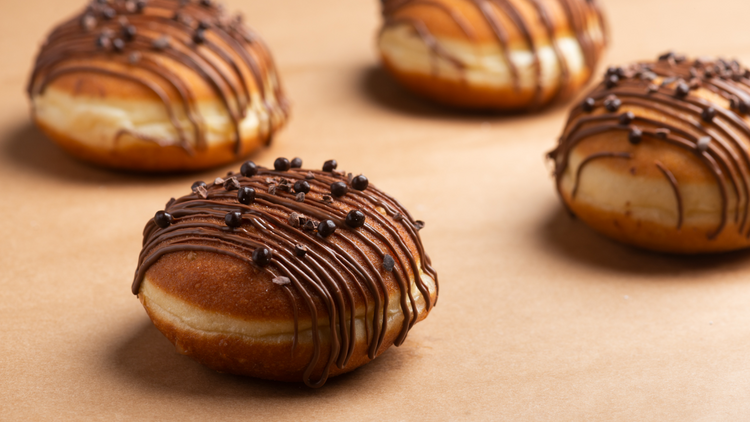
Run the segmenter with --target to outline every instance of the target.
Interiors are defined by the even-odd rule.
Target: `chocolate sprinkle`
[[[317,227],[318,234],[323,237],[328,237],[335,232],[337,228],[336,223],[331,220],[327,219],[321,221]]]
[[[702,111],[701,113],[701,117],[704,122],[708,123],[712,123],[716,115],[716,109],[712,106],[710,106]]]
[[[238,211],[234,211],[226,214],[225,217],[225,223],[228,227],[233,228],[239,228],[242,224],[242,213]]]
[[[283,286],[291,284],[291,280],[287,277],[283,276],[279,276],[274,278],[273,277],[272,282],[277,285],[282,286]]]
[[[712,139],[710,136],[706,136],[698,139],[696,146],[696,149],[700,152],[704,152],[709,149],[709,145]]]
[[[202,187],[201,186],[205,188],[207,186],[205,182],[201,181],[197,181],[192,184],[191,189],[194,193],[196,191],[198,187]]]
[[[300,193],[306,194],[310,192],[310,185],[307,181],[303,180],[299,180],[294,183],[293,187],[295,192]]]
[[[322,170],[325,172],[331,172],[336,169],[338,164],[336,160],[329,160],[324,163]]]
[[[357,176],[352,178],[350,183],[352,188],[359,191],[363,191],[366,190],[369,184],[369,181],[367,177],[363,175],[359,175]]]
[[[291,168],[301,168],[303,163],[302,159],[298,157],[295,157],[291,162]]]
[[[231,191],[236,190],[240,188],[240,184],[237,179],[236,177],[228,177],[230,178],[226,179],[223,186],[227,191]]]
[[[306,246],[297,244],[294,249],[295,249],[295,255],[300,258],[304,257],[305,256],[307,252],[307,248]]]
[[[337,197],[341,197],[347,194],[348,190],[348,186],[343,182],[336,182],[330,185],[332,186],[330,187],[332,196]]]
[[[628,111],[628,112],[621,114],[619,118],[619,123],[622,125],[629,125],[635,118],[635,116],[633,112]]]
[[[291,165],[288,159],[283,157],[279,157],[281,158],[277,158],[274,162],[274,169],[277,171],[283,172],[288,171],[291,167]]]
[[[240,171],[243,176],[247,177],[251,177],[255,175],[258,171],[257,167],[255,163],[251,161],[246,161],[241,167]]]
[[[250,187],[244,186],[239,188],[238,193],[238,202],[244,205],[250,205],[255,202],[256,196],[256,190]]]
[[[346,217],[345,222],[349,227],[356,228],[362,227],[365,224],[366,218],[365,214],[358,210],[353,210],[348,213]]]
[[[170,226],[173,222],[173,218],[171,214],[164,211],[157,211],[154,217],[154,221],[160,228],[164,229]]]
[[[387,254],[385,254],[383,258],[383,266],[384,270],[388,272],[392,272],[394,269],[396,264],[394,259],[391,255]]]
[[[583,110],[584,111],[588,113],[592,112],[596,106],[596,102],[594,98],[588,97],[582,102],[581,106]]]
[[[607,110],[614,113],[618,111],[621,106],[622,103],[620,99],[614,96],[611,96],[604,101],[604,105]]]
[[[642,140],[643,132],[638,128],[633,127],[630,131],[628,135],[628,140],[631,144],[635,145],[639,144]]]
[[[679,97],[685,97],[689,94],[690,90],[690,88],[687,84],[683,82],[679,82],[676,87],[675,92],[675,94]]]
[[[262,247],[255,250],[252,254],[252,259],[255,264],[259,266],[263,267],[271,263],[273,255],[272,251],[269,248]]]

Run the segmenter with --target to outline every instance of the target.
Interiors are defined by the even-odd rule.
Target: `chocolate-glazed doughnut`
[[[608,69],[603,80],[584,101],[573,109],[557,147],[548,155],[554,161],[557,190],[571,212],[598,231],[623,242],[654,250],[681,253],[717,252],[750,247],[750,116],[750,72],[734,60],[692,59],[668,52],[655,61]]]
[[[576,93],[592,76],[606,43],[606,29],[602,13],[595,0],[382,0],[384,23],[379,35],[378,45],[384,67],[404,86],[417,94],[446,105],[475,109],[491,109],[504,111],[535,109],[558,99],[564,99]]]
[[[413,325],[425,318],[436,302],[438,293],[437,276],[423,247],[418,233],[425,223],[413,219],[400,203],[368,182],[366,176],[353,176],[327,166],[327,172],[285,166],[280,170],[267,169],[249,162],[242,166],[242,173],[216,179],[213,183],[195,182],[191,194],[172,200],[147,223],[132,292],[137,295],[156,326],[181,352],[218,371],[284,381],[301,381],[312,387],[322,386],[328,377],[350,371],[382,354],[391,344],[400,345]],[[349,188],[339,196],[331,195],[332,187],[341,183]]]
[[[222,6],[212,1],[166,0],[114,0],[91,2],[82,12],[62,23],[52,31],[38,54],[28,87],[34,121],[52,139],[75,156],[104,166],[136,170],[159,171],[200,169],[237,160],[270,141],[288,117],[288,106],[269,51],[257,34],[243,25],[240,15],[232,17],[225,13]]]

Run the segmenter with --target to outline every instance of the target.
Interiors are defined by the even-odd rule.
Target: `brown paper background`
[[[145,222],[172,196],[186,194],[193,180],[214,178],[239,164],[196,174],[153,177],[105,171],[72,160],[30,125],[24,87],[37,47],[53,24],[82,7],[82,0],[3,0],[0,9],[0,278],[0,420],[332,420],[537,420],[560,421],[607,420],[750,420],[750,252],[686,258],[648,253],[621,246],[597,235],[562,212],[542,156],[555,142],[566,115],[566,104],[529,115],[509,116],[458,114],[415,100],[398,88],[378,68],[373,39],[380,19],[376,0],[230,0],[230,10],[240,10],[271,46],[293,105],[293,119],[271,147],[251,157],[266,166],[279,156],[301,156],[310,167],[334,157],[345,170],[365,173],[373,183],[396,196],[428,226],[421,233],[441,278],[441,295],[437,309],[411,332],[405,344],[350,374],[333,379],[322,389],[220,375],[176,353],[170,343],[153,327],[130,289]],[[604,62],[618,63],[651,58],[670,48],[696,55],[722,55],[750,62],[750,2],[743,0],[604,0],[614,40]]]

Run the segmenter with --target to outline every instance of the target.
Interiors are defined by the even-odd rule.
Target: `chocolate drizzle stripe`
[[[510,56],[510,45],[508,33],[496,15],[496,10],[502,11],[518,30],[528,47],[532,51],[535,80],[534,96],[531,105],[533,109],[541,104],[543,92],[542,68],[537,45],[529,27],[538,22],[528,22],[516,6],[510,0],[467,0],[478,10],[493,33],[501,48],[503,57],[510,71],[514,90],[519,93],[521,89],[520,71]],[[582,50],[586,67],[592,73],[607,41],[606,26],[601,11],[593,0],[558,0],[567,21]],[[441,46],[423,22],[414,18],[396,17],[402,10],[415,5],[430,6],[442,10],[460,27],[470,40],[476,39],[467,20],[456,8],[442,2],[425,0],[384,0],[383,5],[383,13],[385,24],[381,31],[406,23],[414,27],[420,37],[434,55],[448,60],[463,74],[467,65],[454,57]],[[546,32],[558,62],[563,80],[550,100],[558,98],[564,94],[571,80],[570,67],[558,45],[555,35],[555,28],[546,4],[537,0],[529,0]],[[603,43],[596,42],[589,33],[589,15],[593,12],[604,35]],[[437,68],[433,63],[433,74],[437,73]]]
[[[311,315],[314,353],[304,373],[304,381],[313,387],[324,384],[333,363],[343,369],[352,357],[357,336],[355,296],[364,299],[365,337],[368,343],[367,353],[370,358],[376,357],[384,341],[388,325],[388,312],[391,300],[383,270],[375,266],[365,252],[377,253],[382,259],[391,254],[396,263],[392,273],[393,281],[400,292],[399,303],[404,319],[395,342],[400,345],[420,315],[411,282],[417,287],[428,311],[433,305],[429,290],[420,276],[422,272],[433,279],[437,290],[437,276],[423,248],[416,230],[417,224],[399,203],[371,185],[363,192],[353,190],[329,203],[322,200],[321,196],[330,193],[330,184],[347,179],[334,173],[315,171],[313,179],[307,179],[308,170],[293,169],[284,173],[262,169],[253,177],[235,176],[241,187],[250,187],[256,190],[255,204],[249,205],[239,204],[235,191],[226,191],[221,185],[209,184],[206,188],[209,196],[205,199],[194,193],[170,202],[165,209],[172,217],[172,224],[164,229],[157,226],[153,218],[144,229],[144,242],[132,289],[137,294],[144,276],[149,267],[167,253],[185,250],[198,250],[236,257],[253,266],[250,256],[255,249],[265,246],[273,252],[273,260],[261,270],[272,278],[282,276],[290,279],[291,285],[279,287],[290,290],[290,305],[294,308],[295,328],[292,353],[298,344],[298,304],[293,292],[297,293]],[[333,235],[340,241],[333,243],[300,226],[294,227],[281,216],[294,213],[318,220],[330,219],[337,223],[338,229]],[[331,335],[331,349],[327,358],[322,357],[318,312],[312,297],[318,297],[326,311]],[[290,187],[295,180],[306,180],[312,189],[302,202],[297,202],[291,189],[277,189],[275,194],[266,193],[270,183]],[[349,208],[365,213],[367,223],[356,229],[348,229],[344,221]],[[234,211],[242,212],[242,227],[232,229],[222,224],[225,214]],[[321,359],[326,359],[320,379],[314,380],[310,377]],[[296,245],[304,245],[308,250],[300,259],[294,252]],[[405,235],[418,253],[414,256],[401,234]],[[367,298],[373,299],[374,307],[371,318]]]
[[[681,194],[679,190],[679,186],[677,181],[673,174],[659,161],[655,161],[656,167],[662,172],[669,182],[672,189],[675,195],[676,203],[677,203],[678,219],[676,229],[679,230],[681,229],[683,222],[683,205],[682,198]]]
[[[581,176],[582,172],[586,165],[593,161],[598,160],[604,158],[612,158],[631,159],[632,157],[630,153],[618,152],[599,152],[591,155],[585,158],[580,164],[577,169],[575,183],[571,194],[571,198],[575,199],[580,184]]]
[[[62,75],[79,72],[100,73],[137,83],[156,93],[154,86],[165,85],[178,92],[177,104],[159,87],[162,101],[178,134],[178,140],[167,139],[159,140],[125,129],[117,131],[117,137],[127,134],[162,145],[177,145],[192,155],[194,149],[188,142],[183,128],[174,116],[175,107],[181,107],[192,125],[195,139],[195,150],[207,149],[205,139],[205,124],[198,110],[196,99],[189,83],[154,60],[160,56],[176,61],[192,71],[206,83],[225,107],[233,126],[236,155],[242,151],[240,125],[252,104],[251,85],[259,91],[260,107],[269,117],[267,124],[259,129],[267,144],[273,138],[275,126],[288,116],[288,104],[275,73],[273,61],[270,54],[256,34],[243,27],[239,19],[232,19],[222,13],[221,8],[174,0],[150,0],[143,11],[129,9],[125,1],[116,0],[105,4],[94,1],[81,13],[54,29],[39,54],[28,87],[29,96],[41,95],[47,85]],[[154,76],[154,82],[135,75],[112,71],[105,63],[122,63],[126,68],[143,70]],[[83,59],[94,60],[85,67],[70,64]],[[124,25],[135,28],[135,32],[128,36],[122,35]],[[94,21],[95,27],[87,28],[82,23],[85,17]],[[117,15],[110,20],[104,16],[110,8]],[[112,46],[117,38],[122,42],[118,48]],[[96,40],[104,40],[105,44],[96,46]]]

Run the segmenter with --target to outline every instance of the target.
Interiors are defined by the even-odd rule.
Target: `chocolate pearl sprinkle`
[[[686,83],[681,81],[677,85],[675,91],[676,96],[682,98],[686,97],[689,93],[690,92],[690,88]]]
[[[102,9],[102,15],[106,20],[110,20],[117,16],[117,11],[109,7]]]
[[[346,215],[345,222],[349,227],[356,228],[362,227],[365,223],[366,218],[365,214],[358,210],[352,210]]]
[[[295,157],[291,162],[291,168],[301,168],[303,163],[302,159],[298,157]]]
[[[161,228],[164,229],[168,227],[173,223],[173,219],[172,215],[164,211],[156,211],[154,218],[155,223]]]
[[[252,252],[252,259],[255,264],[262,267],[267,265],[271,262],[273,255],[272,251],[265,247],[261,247]]]
[[[274,169],[277,171],[283,172],[284,171],[288,171],[291,167],[291,165],[288,159],[283,157],[278,157],[274,162]]]
[[[207,188],[206,187],[206,183],[202,181],[197,181],[193,183],[191,187],[191,190],[194,191],[199,187]]]
[[[225,223],[228,227],[233,228],[239,228],[242,224],[242,213],[238,211],[234,211],[226,214],[225,217]]]
[[[100,34],[96,39],[95,43],[96,47],[101,48],[107,48],[109,47],[111,43],[110,39],[107,35],[103,34]]]
[[[131,25],[126,25],[128,26],[124,26],[122,30],[123,36],[127,41],[132,41],[135,37],[137,33],[137,30],[135,26]]]
[[[362,191],[366,190],[369,185],[369,181],[367,177],[363,175],[358,175],[351,180],[351,187],[356,190],[361,191]]]
[[[702,111],[701,116],[702,120],[707,123],[711,123],[715,117],[716,115],[716,110],[714,107],[710,106]]]
[[[335,223],[331,220],[325,219],[327,220],[322,220],[319,224],[317,228],[319,235],[325,238],[330,236],[336,231],[337,227]]]
[[[610,75],[610,76],[606,78],[605,83],[606,87],[609,89],[614,88],[619,82],[619,77],[616,75]]]
[[[238,200],[241,204],[248,205],[252,204],[255,200],[256,196],[256,192],[255,189],[248,187],[241,187],[238,191]]]
[[[581,105],[583,111],[588,113],[593,111],[595,107],[596,103],[596,102],[593,98],[589,97],[584,100]]]
[[[243,176],[247,177],[251,177],[258,173],[257,165],[254,162],[250,161],[246,161],[241,167],[240,171]]]
[[[332,196],[336,197],[340,197],[344,196],[348,192],[348,188],[346,184],[343,182],[336,182],[332,184],[331,185],[331,192]]]
[[[619,118],[619,123],[622,125],[629,125],[635,118],[635,116],[633,112],[628,111],[628,112],[621,114]]]
[[[634,127],[635,128],[632,128],[628,135],[628,140],[631,144],[635,145],[639,144],[642,140],[642,135],[643,135],[642,131],[638,128]]]
[[[296,193],[302,193],[306,194],[310,192],[310,186],[308,182],[303,180],[300,180],[295,182],[293,186]]]
[[[622,103],[620,99],[614,96],[607,98],[604,103],[606,109],[611,112],[617,112],[621,106]]]
[[[125,44],[123,40],[119,38],[112,40],[112,45],[114,50],[117,52],[121,52],[124,50]]]
[[[331,172],[337,168],[337,161],[335,160],[329,160],[324,163],[322,170],[325,172]]]
[[[195,44],[198,45],[205,43],[206,39],[205,32],[205,30],[201,29],[197,29],[193,34],[192,39]]]

